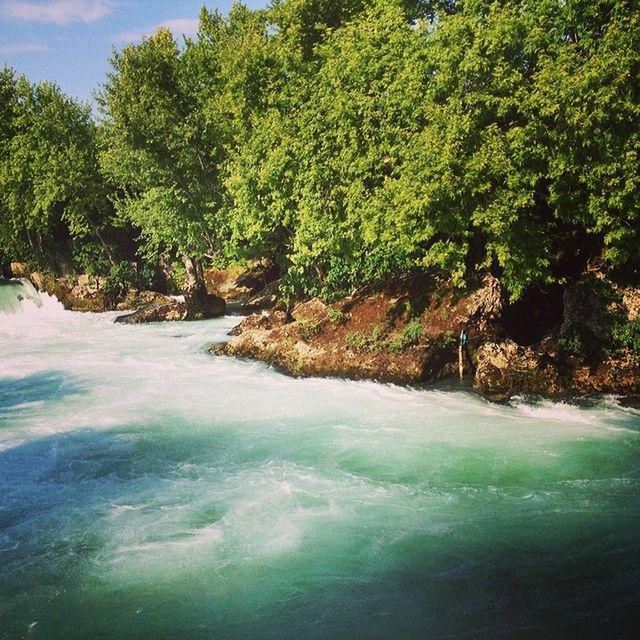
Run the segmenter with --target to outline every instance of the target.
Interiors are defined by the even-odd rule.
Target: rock
[[[10,274],[13,278],[29,278],[30,274],[30,270],[27,263],[19,262],[11,262],[9,266],[9,270]]]
[[[252,309],[272,309],[278,305],[278,299],[280,280],[276,280],[268,284],[252,297],[247,300],[246,307]]]
[[[591,361],[568,355],[565,347],[559,347],[561,313],[558,309],[556,323],[541,333],[534,343],[525,346],[506,338],[504,320],[507,308],[501,285],[495,277],[487,276],[475,290],[460,292],[448,283],[424,276],[403,275],[377,288],[367,287],[332,305],[317,298],[296,305],[291,314],[271,312],[249,316],[231,332],[233,337],[228,343],[211,347],[212,353],[257,359],[271,364],[293,375],[334,376],[371,379],[404,384],[428,384],[448,378],[458,385],[458,334],[462,323],[468,327],[470,352],[475,365],[474,389],[492,401],[505,401],[516,394],[536,395],[554,398],[599,393],[640,395],[640,354],[632,354],[628,350]],[[625,290],[613,312],[605,302],[608,283],[599,281],[594,286],[579,284],[569,288],[565,294],[564,325],[568,328],[584,325],[592,334],[601,330],[607,314],[624,312],[624,318],[637,318],[640,297],[635,289]],[[563,293],[557,290],[555,299],[560,303]]]
[[[98,279],[84,275],[76,276],[57,277],[39,272],[33,272],[28,277],[38,290],[55,296],[67,310],[89,312],[101,312],[112,308],[112,302],[104,292],[98,288]]]
[[[245,332],[258,329],[263,330],[270,330],[277,327],[281,327],[291,321],[290,315],[283,311],[279,311],[271,312],[266,310],[261,313],[255,313],[248,316],[238,325],[229,331],[229,335],[238,336]]]
[[[145,305],[132,313],[117,317],[114,322],[125,324],[136,324],[154,322],[190,320],[196,320],[223,315],[226,307],[225,301],[213,295],[206,295],[198,301],[197,305],[192,302],[174,300],[169,297],[167,302],[165,297],[158,298],[160,302]]]
[[[476,369],[474,388],[487,398],[496,401],[504,401],[516,394],[532,394],[550,396],[562,395],[566,390],[560,379],[560,372],[557,362],[547,352],[540,352],[530,347],[523,347],[510,340],[499,343],[485,343],[476,352]]]
[[[596,394],[610,394],[623,395],[629,397],[640,397],[640,357],[627,352],[619,355],[607,357],[595,365],[578,365],[571,371],[571,375],[567,381],[567,392],[573,394],[587,395]]]
[[[491,275],[486,275],[482,282],[482,287],[469,296],[467,304],[467,312],[468,316],[466,320],[469,323],[475,323],[480,331],[485,331],[489,323],[499,320],[502,315],[504,304],[504,294],[499,280],[495,277]]]
[[[295,320],[299,322],[312,322],[317,323],[326,319],[329,307],[317,297],[307,301],[296,305],[292,311],[292,315]]]
[[[354,379],[365,378],[391,382],[417,384],[435,381],[456,371],[457,355],[456,331],[459,318],[469,318],[468,298],[458,299],[450,288],[436,296],[432,281],[422,277],[402,276],[377,289],[366,288],[335,304],[328,304],[316,297],[295,306],[289,319],[283,312],[250,316],[232,331],[233,339],[226,344],[212,347],[212,353],[254,358],[270,363],[294,375],[340,376]],[[498,313],[497,303],[488,304],[491,297],[487,292],[486,297],[477,296],[470,306],[477,322],[481,324],[481,308],[492,309],[494,315]],[[493,282],[487,288],[495,298],[497,290]]]
[[[219,317],[225,314],[226,308],[226,304],[225,300],[213,294],[201,293],[190,295],[187,293],[185,297],[186,319],[189,320],[198,320]]]
[[[477,366],[474,384],[474,389],[492,401],[504,401],[515,395],[537,395],[546,397],[587,396],[595,394],[610,393],[632,396],[640,396],[640,359],[628,353],[608,357],[596,364],[587,364],[577,358],[559,356],[550,339],[536,348],[520,346],[509,340],[499,343],[486,343],[476,351]]]
[[[170,304],[175,301],[171,297],[154,291],[146,290],[130,289],[123,301],[117,304],[116,310],[134,310],[153,304],[159,305]]]
[[[183,302],[171,301],[170,303],[164,304],[152,304],[141,308],[132,313],[116,317],[115,322],[121,324],[136,324],[167,321],[178,321],[187,319],[187,305]]]
[[[624,307],[628,321],[634,321],[640,318],[640,288],[625,288],[622,292],[622,306]]]
[[[244,267],[234,267],[222,270],[209,269],[204,272],[208,292],[216,295],[226,300],[247,303],[253,298],[257,298],[263,295],[273,295],[263,290],[271,283],[277,280],[279,274],[276,266],[268,261],[259,261]]]

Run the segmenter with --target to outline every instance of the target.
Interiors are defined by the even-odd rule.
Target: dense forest
[[[328,299],[405,270],[438,270],[459,285],[479,270],[497,274],[514,301],[531,286],[571,281],[591,259],[610,272],[636,277],[640,258],[640,17],[635,0],[273,0],[268,9],[253,11],[236,3],[227,17],[202,9],[198,37],[178,42],[165,30],[113,53],[110,73],[98,91],[99,114],[67,97],[52,83],[32,84],[6,67],[0,74],[0,264],[24,260],[35,268],[99,275],[114,292],[132,285],[151,286],[160,266],[171,269],[180,283],[201,280],[203,266],[267,258],[280,268],[283,295],[321,295]]]

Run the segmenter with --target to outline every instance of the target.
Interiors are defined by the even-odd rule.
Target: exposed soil
[[[518,304],[506,305],[499,281],[491,275],[464,291],[453,288],[450,283],[422,275],[403,275],[379,287],[367,287],[333,304],[314,299],[297,305],[290,313],[267,311],[249,316],[233,330],[231,342],[211,347],[211,353],[258,359],[269,363],[293,375],[312,375],[375,379],[380,381],[419,385],[445,381],[473,388],[489,399],[502,401],[519,394],[532,394],[550,397],[612,393],[631,397],[640,396],[640,356],[624,349],[614,354],[602,352],[591,358],[572,356],[559,347],[560,341],[577,328],[587,327],[595,337],[602,334],[611,310],[591,293],[599,288],[588,280],[568,288],[531,291]],[[618,292],[614,312],[633,320],[640,308],[640,289],[627,289]],[[463,350],[464,378],[459,380],[459,334],[464,326],[469,337],[467,356]]]
[[[463,295],[445,283],[423,277],[402,276],[378,288],[366,288],[334,304],[328,305],[317,299],[297,305],[289,315],[268,313],[250,316],[234,330],[234,338],[228,344],[211,347],[214,353],[256,358],[270,363],[294,375],[328,375],[352,378],[370,378],[382,381],[409,384],[429,383],[457,373],[457,336],[463,323],[468,326],[472,344],[494,339],[501,330],[495,322],[501,303],[501,291],[495,279],[488,278],[474,290]]]

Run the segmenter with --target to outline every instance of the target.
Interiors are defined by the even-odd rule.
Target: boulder
[[[160,305],[171,304],[175,300],[169,296],[153,291],[147,290],[129,289],[125,298],[123,301],[117,304],[116,310],[135,310],[153,304]]]
[[[634,321],[640,318],[640,288],[626,288],[622,290],[622,305],[624,308],[629,321]]]
[[[39,272],[32,272],[28,277],[38,290],[55,296],[67,310],[90,312],[102,312],[112,308],[112,302],[106,294],[99,287],[98,279],[87,275],[58,277]]]
[[[271,309],[278,306],[278,300],[280,280],[276,280],[268,284],[257,293],[248,299],[245,306],[250,309]]]
[[[116,317],[115,322],[121,324],[136,324],[167,321],[177,321],[187,319],[187,307],[184,302],[172,301],[165,304],[151,304],[144,307],[140,308],[132,313]]]
[[[159,299],[161,301],[145,305],[130,314],[119,316],[115,319],[115,323],[128,324],[136,324],[154,322],[190,320],[198,320],[206,318],[218,317],[224,314],[226,306],[224,300],[212,295],[207,295],[199,298],[196,305],[193,300],[182,301],[164,297]]]
[[[499,343],[485,343],[476,350],[476,370],[474,382],[474,388],[487,398],[496,401],[504,401],[517,394],[530,394],[550,396],[559,396],[567,390],[562,382],[557,360],[550,353],[518,345],[510,339]]]
[[[272,312],[266,310],[261,313],[254,313],[244,318],[242,322],[230,331],[228,335],[238,336],[245,332],[255,330],[270,330],[284,325],[291,321],[291,317],[285,311],[276,311]]]
[[[19,262],[11,262],[9,266],[9,272],[12,278],[29,278],[30,274],[30,270],[27,263]]]
[[[226,300],[247,303],[252,299],[264,295],[272,295],[264,290],[271,283],[277,280],[279,274],[276,266],[268,261],[259,261],[243,267],[238,266],[227,269],[208,269],[204,271],[204,275],[208,292],[216,295]]]
[[[499,327],[504,305],[504,295],[502,287],[498,279],[491,275],[486,275],[483,279],[481,287],[469,295],[466,302],[466,317],[461,318],[463,323],[474,327],[475,332],[483,337],[494,336],[501,331]]]
[[[328,305],[318,298],[317,297],[298,304],[293,308],[292,315],[295,320],[299,322],[312,322],[316,323],[321,322],[327,318],[328,309]]]
[[[185,293],[186,320],[197,320],[213,318],[223,316],[226,310],[226,303],[224,299],[212,294],[198,292],[193,294]]]

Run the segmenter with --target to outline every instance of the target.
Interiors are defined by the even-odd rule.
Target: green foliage
[[[121,223],[137,238],[146,260],[186,259],[188,279],[199,275],[199,261],[224,262],[267,258],[280,267],[283,296],[319,295],[329,300],[404,270],[434,270],[461,286],[473,274],[488,270],[499,276],[514,300],[532,284],[567,280],[592,258],[601,257],[606,268],[633,270],[640,262],[640,87],[640,13],[627,0],[456,1],[452,0],[275,0],[267,10],[253,11],[236,3],[227,18],[203,9],[198,36],[180,46],[166,29],[113,55],[111,72],[101,95],[102,121],[96,127],[86,111],[46,84],[34,88],[5,69],[0,77],[0,258],[50,261],[67,252],[86,270],[106,273],[124,257]],[[563,337],[568,352],[583,352],[599,340],[576,328]],[[633,330],[620,329],[619,344],[633,344]],[[352,340],[366,345],[371,337]]]
[[[618,349],[628,349],[636,359],[640,359],[640,317],[633,320],[619,323],[614,327],[613,336],[614,343]]]
[[[322,325],[322,321],[317,322],[309,321],[300,321],[298,325],[299,331],[301,336],[305,341],[309,341],[314,337],[319,334]]]
[[[560,352],[570,356],[584,356],[589,354],[589,346],[593,340],[593,335],[584,326],[573,326],[569,332],[558,340],[558,345]]]
[[[346,323],[349,318],[349,314],[338,309],[334,307],[329,307],[327,311],[327,317],[330,322],[336,325],[340,325]]]
[[[383,339],[384,329],[381,327],[374,327],[370,334],[366,334],[361,332],[351,332],[346,335],[346,342],[355,352],[374,352],[384,350],[387,346],[387,342]]]
[[[138,282],[136,270],[134,265],[128,262],[122,261],[112,266],[103,283],[102,288],[106,295],[114,299],[124,298],[129,288],[136,286]]]
[[[55,268],[68,263],[87,245],[101,244],[109,261],[113,263],[113,255],[107,243],[112,230],[109,216],[111,212],[107,187],[98,169],[96,147],[96,130],[88,108],[69,99],[54,85],[45,82],[33,86],[23,76],[16,79],[12,70],[5,68],[0,74],[0,118],[0,229],[0,254],[8,260],[26,260],[38,267]]]
[[[274,82],[271,95],[262,99],[270,108],[252,113],[253,130],[232,155],[226,184],[231,198],[230,223],[237,252],[254,257],[266,255],[279,262],[290,291],[334,297],[364,282],[373,282],[400,270],[417,267],[439,269],[461,285],[471,270],[494,269],[515,299],[533,282],[547,282],[559,276],[561,257],[601,245],[611,266],[638,259],[638,225],[623,222],[624,215],[635,221],[637,203],[632,197],[638,186],[637,75],[638,16],[622,3],[486,3],[356,3],[345,5],[345,14],[335,13],[337,5],[292,0],[278,3],[270,18],[278,27],[275,37],[261,45],[261,55],[288,76],[287,86]],[[428,20],[411,23],[419,15]]]
[[[144,252],[147,257],[176,255],[197,258],[220,251],[220,210],[222,201],[219,166],[228,129],[217,110],[211,105],[219,79],[219,66],[216,59],[222,22],[217,16],[202,12],[200,39],[197,43],[189,42],[181,51],[168,30],[162,29],[138,45],[130,45],[110,59],[113,69],[102,92],[101,103],[105,118],[102,124],[101,162],[103,168],[122,192],[117,204],[119,215],[140,229]],[[200,275],[196,264],[194,277]]]
[[[424,332],[422,324],[419,318],[414,318],[404,327],[402,335],[404,343],[408,346],[417,344],[422,337]]]
[[[85,242],[74,252],[74,262],[77,272],[84,273],[95,276],[105,275],[110,272],[111,264],[107,254],[103,246],[97,242]]]
[[[361,332],[351,332],[347,334],[346,339],[347,344],[354,350],[358,352],[375,352],[387,349],[394,351],[403,351],[420,343],[424,335],[424,330],[419,318],[414,318],[406,324],[399,335],[392,337],[385,337],[386,332],[385,328],[379,326],[374,328],[369,335]]]
[[[594,278],[581,283],[571,291],[571,321],[565,328],[559,340],[559,349],[567,355],[582,357],[593,362],[605,356],[620,354],[625,350],[630,352],[636,358],[640,357],[640,318],[629,320],[626,312],[621,305],[621,296],[608,280]]]
[[[424,335],[424,330],[421,322],[419,318],[412,318],[404,327],[400,335],[388,341],[388,346],[393,350],[401,351],[418,344]]]

